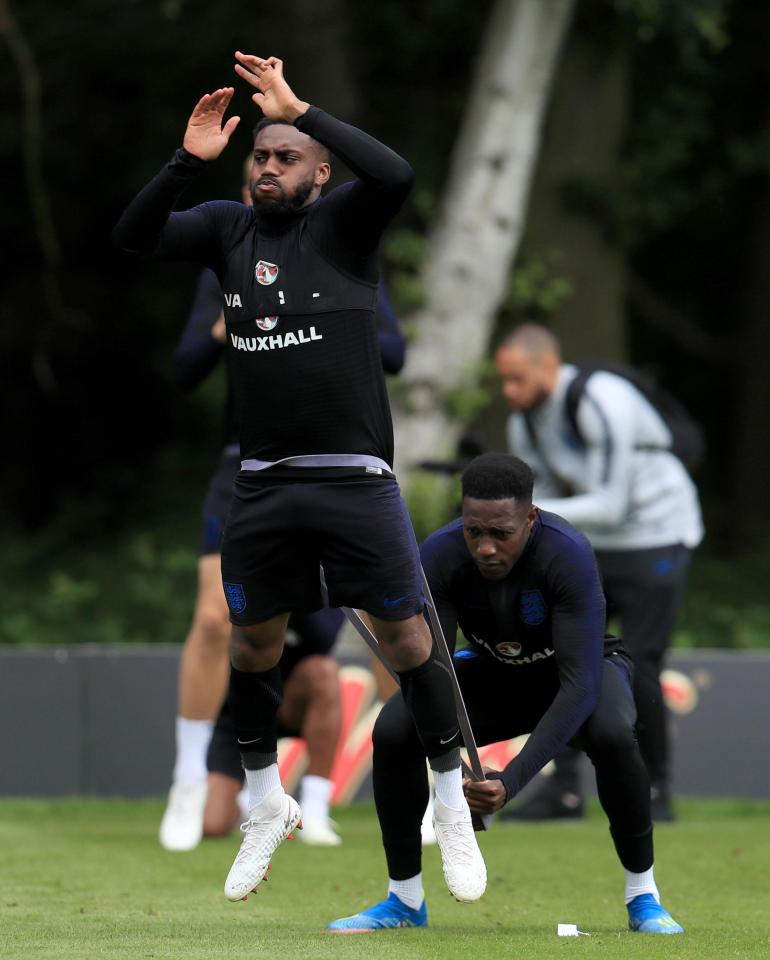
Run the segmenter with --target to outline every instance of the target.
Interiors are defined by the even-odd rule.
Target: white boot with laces
[[[298,803],[290,796],[285,793],[282,787],[277,787],[270,792],[261,803],[251,809],[248,820],[240,826],[245,837],[226,880],[224,890],[226,898],[232,901],[245,900],[266,877],[272,856],[282,841],[288,837],[297,826],[301,829],[301,811]]]
[[[437,842],[440,849],[445,880],[451,893],[457,901],[472,902],[478,900],[485,891],[487,879],[486,867],[477,843],[467,802],[463,799],[463,809],[455,810],[445,805],[437,794],[434,800],[433,823]]]

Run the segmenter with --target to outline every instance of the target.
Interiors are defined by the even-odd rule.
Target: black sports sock
[[[244,769],[260,769],[277,760],[277,712],[282,699],[282,685],[280,669],[276,666],[267,671],[255,673],[241,671],[233,667],[230,674],[229,703]]]

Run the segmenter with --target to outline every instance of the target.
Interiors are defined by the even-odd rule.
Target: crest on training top
[[[522,650],[522,647],[520,643],[513,641],[506,641],[495,645],[496,649],[501,655],[509,657],[518,657]]]
[[[270,285],[275,282],[279,273],[279,269],[278,265],[266,261],[260,260],[255,267],[255,277],[258,283],[262,285]]]
[[[539,590],[529,590],[523,591],[519,599],[519,614],[524,623],[531,625],[537,625],[545,621],[547,610],[543,596]]]
[[[267,316],[269,317],[256,318],[255,322],[259,329],[265,331],[272,330],[277,325],[279,318],[278,316]]]

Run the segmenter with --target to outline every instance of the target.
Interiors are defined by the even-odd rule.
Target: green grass
[[[436,847],[426,850],[424,872],[430,922],[428,931],[396,931],[365,936],[336,936],[320,932],[327,922],[381,899],[385,892],[384,865],[372,806],[361,805],[338,812],[345,845],[332,851],[285,843],[273,859],[273,879],[246,903],[227,904],[220,890],[239,840],[207,841],[191,854],[163,853],[155,839],[162,806],[159,801],[0,801],[0,958],[43,958],[181,958],[222,958],[287,960],[325,958],[426,958],[617,958],[768,958],[770,947],[770,804],[681,801],[679,822],[656,830],[657,878],[665,903],[688,931],[683,937],[653,937],[627,933],[622,896],[622,876],[611,847],[605,820],[595,807],[585,823],[556,825],[496,825],[482,840],[490,881],[485,898],[473,905],[454,903],[444,887]],[[556,922],[572,922],[592,936],[578,939],[557,939]]]

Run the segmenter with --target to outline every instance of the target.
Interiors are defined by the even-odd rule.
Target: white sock
[[[647,870],[641,873],[635,873],[625,869],[625,903],[626,905],[637,896],[644,894],[652,894],[658,903],[660,903],[660,896],[654,878],[654,870],[652,866]]]
[[[465,801],[462,785],[462,774],[460,766],[454,769],[446,772],[433,771],[435,790],[435,795],[446,806],[457,811],[463,809]]]
[[[419,909],[423,902],[424,896],[421,873],[405,880],[389,880],[388,894],[393,893],[407,906],[415,910]]]
[[[176,722],[176,759],[173,775],[174,783],[195,784],[207,781],[206,756],[214,725],[214,720],[193,720],[177,715]]]
[[[277,762],[266,767],[256,770],[245,770],[245,774],[249,796],[249,809],[251,810],[263,801],[267,795],[277,788],[282,788]]]
[[[315,775],[305,775],[301,780],[300,803],[304,820],[327,820],[329,815],[329,803],[334,783],[329,779]]]

